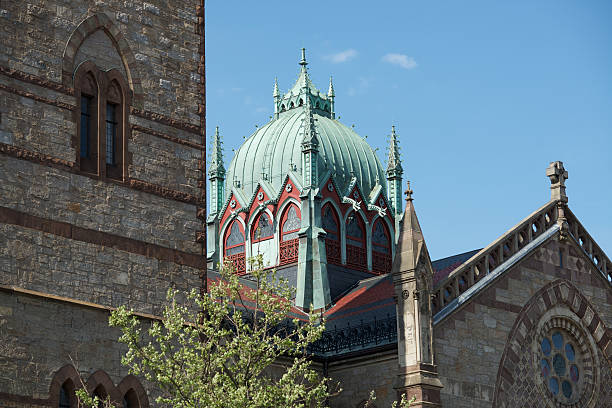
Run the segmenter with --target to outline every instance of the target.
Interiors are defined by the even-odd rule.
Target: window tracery
[[[274,234],[274,228],[272,223],[267,213],[263,212],[258,218],[255,224],[253,229],[252,236],[253,242],[263,241],[272,238]]]
[[[80,171],[122,180],[126,170],[125,166],[124,153],[126,146],[125,136],[127,127],[127,86],[125,80],[117,70],[102,71],[89,60],[80,65],[75,74],[75,95],[78,101],[77,136],[78,163]]]
[[[281,226],[280,261],[280,265],[295,262],[297,262],[299,253],[299,241],[298,234],[301,227],[301,218],[297,206],[291,203],[281,219]]]
[[[364,270],[362,269],[367,269],[367,257],[365,237],[365,228],[361,219],[357,213],[353,213],[347,218],[346,231],[346,246],[347,264],[354,268]]]
[[[245,245],[245,235],[238,221],[234,220],[226,233],[225,246],[224,244],[225,252],[225,260],[233,264],[234,270],[236,273],[243,274],[246,270]]]
[[[327,233],[325,241],[327,261],[330,263],[341,264],[341,253],[340,242],[339,223],[336,214],[331,205],[328,202],[322,209],[323,216],[322,217],[322,227]]]
[[[385,273],[390,271],[392,261],[391,254],[390,235],[386,226],[385,225],[383,220],[379,218],[375,222],[372,234],[372,268],[374,272]]]

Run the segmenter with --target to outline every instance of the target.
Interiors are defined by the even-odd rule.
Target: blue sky
[[[273,111],[272,86],[276,75],[282,92],[288,90],[297,78],[301,46],[306,48],[310,75],[319,89],[326,90],[330,75],[334,76],[337,115],[344,124],[354,127],[377,150],[384,166],[390,125],[394,124],[399,134],[405,179],[411,179],[417,211],[433,260],[485,246],[550,199],[549,182],[544,173],[549,161],[562,160],[569,172],[567,187],[570,207],[608,256],[612,256],[612,26],[612,1],[473,1],[339,1],[315,2],[274,1],[252,2],[226,0],[206,2],[207,122],[209,138],[218,124],[224,139],[226,165],[245,137],[267,122]]]

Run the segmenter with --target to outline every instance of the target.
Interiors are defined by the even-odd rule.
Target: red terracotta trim
[[[59,108],[68,110],[72,111],[76,108],[74,106],[66,103],[45,98],[37,95],[30,92],[20,90],[1,84],[0,85],[0,90],[15,94],[20,96],[29,98],[34,100],[40,102],[55,106]]]
[[[138,131],[170,141],[175,143],[180,144],[199,150],[204,150],[204,146],[193,142],[159,132],[149,128],[134,124],[131,125],[132,130]]]
[[[74,93],[74,89],[57,82],[51,81],[47,79],[21,71],[2,66],[0,66],[0,73],[8,77],[39,86],[45,88],[53,90],[66,95],[72,96]]]
[[[117,235],[95,230],[79,227],[68,223],[42,218],[5,207],[0,207],[0,222],[32,229],[47,233],[82,242],[109,247],[124,251],[195,268],[202,268],[205,264],[205,260],[199,255],[160,246]]]
[[[187,203],[188,204],[197,205],[201,204],[199,199],[194,195],[175,190],[169,189],[162,186],[137,179],[130,178],[124,182],[116,179],[108,178],[102,178],[98,175],[80,171],[76,168],[76,164],[72,162],[7,144],[0,143],[0,153],[19,159],[26,160],[38,164],[48,166],[98,180],[102,179],[107,182],[117,184],[125,187],[159,196],[166,199]]]
[[[35,398],[28,396],[13,394],[2,392],[0,392],[0,402],[13,402],[23,404],[27,404],[27,406],[52,407],[54,406],[47,399],[41,399]]]
[[[166,116],[156,113],[144,110],[141,110],[132,106],[130,113],[136,116],[163,124],[192,133],[199,135],[201,135],[201,127],[196,125],[191,124],[176,120]]]

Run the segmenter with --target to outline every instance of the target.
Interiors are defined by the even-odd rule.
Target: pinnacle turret
[[[208,171],[211,178],[214,177],[225,177],[225,170],[223,161],[222,144],[221,138],[219,132],[219,127],[217,126],[215,130],[215,133],[212,146],[212,151],[210,160],[209,171]]]
[[[327,96],[332,98],[335,97],[335,93],[333,85],[333,79],[331,75],[330,77],[329,86]]]
[[[275,76],[274,85],[273,96],[275,99],[281,97],[278,85],[278,81],[276,77]]]
[[[395,131],[395,126],[392,126],[392,129],[390,137],[390,141],[388,157],[387,174],[389,176],[395,175],[397,174],[402,175],[403,171],[401,164],[398,141]]]
[[[318,144],[318,139],[316,134],[315,121],[311,105],[309,98],[306,98],[305,108],[304,123],[303,122],[304,129],[304,133],[303,137],[302,142],[303,151],[308,150],[317,150]]]

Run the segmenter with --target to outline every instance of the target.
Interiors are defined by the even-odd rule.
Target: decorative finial
[[[413,201],[413,200],[412,196],[413,192],[410,187],[410,181],[407,181],[407,188],[404,193],[405,193],[406,197],[406,201],[408,202]]]
[[[273,97],[275,98],[280,97],[280,91],[279,91],[277,78],[276,76],[274,82],[274,86]]]
[[[304,69],[308,63],[307,63],[306,59],[305,48],[303,48],[301,49],[302,53],[302,57],[300,62],[299,63]]]
[[[399,151],[399,147],[394,125],[392,125],[388,155],[387,172],[387,176],[400,176],[403,172]]]
[[[566,189],[565,182],[568,178],[568,172],[564,169],[563,162],[559,161],[554,161],[556,162],[551,162],[546,171],[546,175],[550,178],[551,186],[551,201],[555,201],[559,200],[564,203],[568,203],[568,198],[565,191]]]
[[[327,96],[332,98],[336,96],[335,95],[333,84],[333,79],[331,75],[330,78],[328,93]]]

